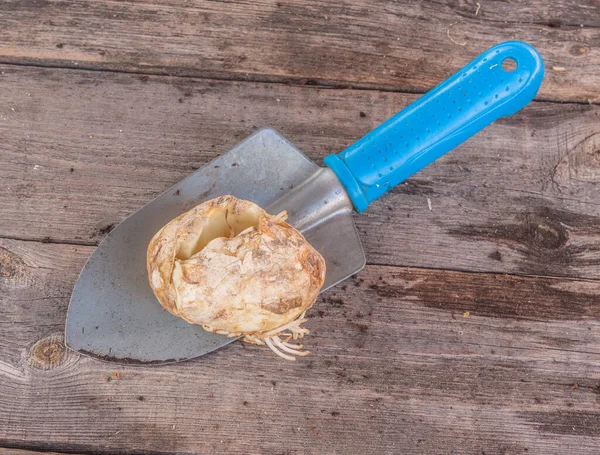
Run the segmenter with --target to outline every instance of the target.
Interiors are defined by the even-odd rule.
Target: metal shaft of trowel
[[[277,214],[286,209],[288,215],[287,222],[303,233],[307,232],[334,217],[344,213],[352,212],[353,206],[343,186],[335,174],[328,168],[320,168],[303,182],[292,189],[284,195],[271,203],[265,208],[268,213]]]

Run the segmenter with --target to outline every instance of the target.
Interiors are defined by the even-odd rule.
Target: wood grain
[[[0,27],[4,32],[0,47],[0,61],[6,63],[112,70],[201,77],[377,88],[396,91],[423,92],[436,85],[487,48],[503,40],[518,39],[530,42],[541,51],[549,71],[539,94],[540,99],[564,101],[600,102],[600,42],[600,8],[595,0],[546,2],[542,0],[515,2],[457,0],[413,2],[405,1],[338,0],[325,2],[304,0],[278,1],[205,1],[199,0],[145,1],[80,0],[69,1],[5,1],[0,16]]]
[[[0,158],[0,236],[38,241],[95,244],[116,224],[133,211],[261,127],[270,126],[281,132],[319,164],[328,153],[338,152],[416,98],[412,95],[360,90],[323,89],[258,83],[209,81],[186,78],[2,66],[0,97],[5,101],[0,110],[0,135],[3,149]],[[356,219],[370,263],[532,275],[567,276],[597,279],[600,273],[600,208],[597,197],[600,181],[600,106],[535,102],[514,117],[500,120],[378,201]]]
[[[50,452],[46,450],[42,452],[38,451],[33,451],[25,449],[0,448],[0,453],[3,455],[38,455],[42,454],[47,455],[63,455],[56,452]],[[69,452],[70,455],[84,455],[84,454],[72,452]]]
[[[264,348],[235,344],[200,359],[162,367],[130,367],[104,363],[72,353],[63,346],[61,338],[68,296],[80,268],[94,247],[0,240],[0,327],[0,445],[69,452],[96,453],[332,454],[400,453],[426,455],[444,453],[528,454],[596,454],[600,436],[600,326],[597,299],[600,283],[582,280],[533,278],[370,265],[357,276],[323,295],[311,310],[306,344],[314,354],[295,363],[283,361]]]
[[[597,454],[600,441],[600,243],[598,194],[600,175],[600,6],[596,0],[523,1],[459,0],[404,1],[214,0],[74,0],[16,0],[0,5],[0,243],[0,454],[286,454]],[[261,127],[274,126],[319,164],[328,153],[338,152],[416,98],[415,94],[428,90],[491,45],[507,39],[522,39],[535,45],[545,58],[547,74],[537,100],[516,116],[498,122],[399,187],[356,218],[370,265],[358,275],[322,295],[309,313],[307,346],[314,354],[295,363],[281,361],[266,349],[237,343],[200,359],[162,367],[118,366],[82,356],[64,347],[63,330],[69,297],[78,274],[97,243],[131,212]]]

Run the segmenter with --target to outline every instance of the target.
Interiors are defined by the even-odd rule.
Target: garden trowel
[[[327,270],[323,291],[357,272],[365,265],[365,257],[353,220],[353,211],[360,213],[374,200],[499,118],[516,113],[533,99],[543,79],[543,62],[537,51],[525,42],[509,41],[489,49],[451,77],[340,153],[326,156],[323,168],[315,164],[283,137],[272,129],[260,130],[217,159],[207,164],[127,218],[104,239],[85,266],[74,288],[69,307],[66,328],[66,343],[70,348],[101,359],[129,363],[168,363],[197,357],[230,343],[234,339],[211,333],[172,315],[160,305],[149,286],[146,268],[146,251],[150,239],[169,221],[200,203],[227,194],[255,202],[272,215],[287,210],[288,219],[325,258]]]

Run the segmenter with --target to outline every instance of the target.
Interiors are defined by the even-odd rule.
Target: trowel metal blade
[[[65,338],[67,346],[82,353],[102,359],[124,363],[169,363],[197,357],[230,343],[233,339],[211,333],[172,315],[162,308],[149,287],[146,270],[146,249],[151,238],[167,222],[201,202],[226,194],[253,201],[271,213],[288,210],[288,222],[298,228],[326,260],[327,274],[323,291],[360,270],[365,265],[365,258],[352,217],[352,205],[342,185],[330,170],[316,165],[283,137],[270,128],[257,132],[149,203],[119,224],[98,247],[85,266],[74,288],[68,310]]]

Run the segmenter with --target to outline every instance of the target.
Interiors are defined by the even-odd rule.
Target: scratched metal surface
[[[223,155],[203,167],[143,207],[118,225],[99,246],[84,268],[74,288],[68,310],[65,339],[70,348],[101,359],[125,363],[170,363],[200,356],[230,343],[233,339],[211,333],[170,314],[157,301],[149,285],[146,270],[146,248],[152,236],[167,222],[201,202],[226,194],[253,201],[272,213],[288,210],[288,221],[302,232],[310,243],[322,253],[328,266],[324,290],[360,270],[365,265],[365,258],[352,217],[352,206],[338,180],[330,170],[317,166],[288,141],[272,129],[263,129],[254,134]]]

